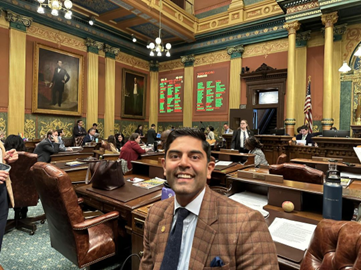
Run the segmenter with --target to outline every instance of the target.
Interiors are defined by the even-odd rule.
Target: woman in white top
[[[207,140],[215,140],[214,129],[211,125],[210,127],[209,125],[208,130],[209,131],[207,136]]]

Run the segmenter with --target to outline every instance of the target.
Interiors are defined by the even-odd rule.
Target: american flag
[[[313,121],[312,116],[312,112],[311,93],[311,81],[310,76],[309,78],[306,95],[304,106],[304,112],[305,116],[304,123],[308,125],[309,127],[309,132],[312,133]]]

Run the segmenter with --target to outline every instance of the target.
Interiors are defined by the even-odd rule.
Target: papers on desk
[[[297,144],[307,145],[306,144],[306,140],[296,140]]]
[[[359,174],[352,173],[346,172],[341,172],[340,175],[341,178],[345,178],[356,179],[361,180],[361,175]]]
[[[219,161],[214,165],[219,166],[228,166],[232,164],[232,161]]]
[[[361,164],[361,148],[357,147],[353,147],[354,150]]]
[[[276,218],[269,227],[269,230],[273,240],[276,242],[301,250],[305,251],[308,247],[314,231],[316,227],[316,225],[301,222],[293,221],[286,219],[280,218]]]
[[[158,186],[163,185],[166,180],[156,177],[155,178],[141,182],[135,183],[133,185],[138,187],[148,189]]]
[[[237,193],[229,197],[229,198],[255,210],[259,211],[265,218],[268,217],[269,213],[263,209],[264,206],[268,204],[267,196],[249,192],[245,191],[246,192]]]

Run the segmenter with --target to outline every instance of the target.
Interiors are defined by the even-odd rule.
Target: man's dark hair
[[[49,135],[50,137],[53,133],[52,129],[51,131],[50,129],[47,133],[46,137],[49,138]]]
[[[303,126],[301,126],[297,128],[297,133],[300,133],[300,131],[302,127]]]
[[[227,125],[228,127],[228,123],[224,123],[223,125]]]
[[[25,144],[23,140],[20,136],[16,135],[9,135],[6,139],[4,145],[5,150],[8,151],[12,149],[14,149],[17,151],[25,151]]]
[[[253,149],[257,148],[261,149],[263,146],[257,138],[253,136],[251,136],[247,138],[245,144],[245,148],[249,150],[253,150]]]
[[[94,124],[92,125],[97,127],[98,126],[97,123],[92,123]]]
[[[209,126],[209,130],[212,131],[214,131],[214,127],[213,126]]]
[[[187,136],[188,136],[201,140],[203,149],[207,156],[207,161],[210,162],[211,158],[211,148],[207,141],[206,140],[204,133],[198,129],[188,128],[179,128],[181,129],[176,129],[171,132],[168,136],[166,143],[165,150],[165,158],[171,144],[174,140],[180,137]]]
[[[301,130],[303,129],[308,130],[308,126],[306,125],[304,125],[300,127],[300,131]]]
[[[77,120],[77,124],[78,124],[82,121],[84,120],[79,119],[81,120]]]
[[[57,132],[58,132],[58,136],[59,136],[63,133],[63,129],[58,129]]]
[[[153,124],[152,123],[151,127],[155,127],[157,125]]]
[[[129,141],[134,141],[141,135],[138,133],[134,133],[132,134],[131,134],[130,138],[129,136]]]

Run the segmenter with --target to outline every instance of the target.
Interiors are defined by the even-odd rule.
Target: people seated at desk
[[[81,136],[85,136],[87,134],[86,131],[83,126],[83,121],[78,119],[77,124],[73,129],[73,137],[75,141],[75,138]]]
[[[96,130],[92,128],[88,131],[90,132],[84,137],[83,141],[83,145],[85,145],[85,143],[90,142],[96,141],[95,140],[95,138]]]
[[[215,140],[214,129],[214,127],[213,126],[209,126],[207,130],[208,131],[207,140]]]
[[[224,123],[223,128],[224,131],[223,134],[233,134],[233,130],[229,128],[228,123]]]
[[[139,134],[137,133],[133,133],[129,138],[128,142],[124,145],[120,153],[119,159],[123,159],[127,161],[127,166],[130,171],[132,167],[131,161],[134,161],[139,159],[141,155],[151,150],[150,148],[142,149],[139,144],[141,140]]]
[[[203,133],[198,130],[187,128],[172,131],[167,139],[165,157],[162,161],[163,168],[169,184],[177,196],[155,203],[150,209],[145,223],[144,236],[144,252],[139,269],[209,269],[213,266],[217,269],[279,269],[275,244],[272,239],[263,216],[259,212],[232,201],[226,197],[211,190],[207,185],[207,179],[210,179],[215,163],[210,159],[211,155],[210,146],[206,141]]]
[[[61,129],[57,130],[59,143],[60,144],[59,149],[60,152],[69,151],[67,152],[72,152],[73,150],[73,149],[69,147],[67,148],[66,148],[64,143],[62,139],[63,131],[64,130]]]
[[[154,124],[152,124],[150,129],[148,130],[147,135],[147,144],[150,145],[154,145],[154,144],[156,141],[157,134],[155,130],[156,125]]]
[[[33,152],[38,155],[38,160],[39,162],[43,162],[50,163],[51,161],[51,155],[59,153],[60,149],[59,148],[60,146],[57,132],[51,130],[47,132],[46,138],[41,141],[36,147]]]
[[[119,153],[118,149],[115,147],[116,143],[115,137],[113,135],[109,135],[111,136],[108,136],[108,140],[107,141],[109,145],[110,151],[114,153]]]
[[[125,143],[124,136],[121,132],[120,134],[115,134],[116,145],[115,143],[115,145],[118,151],[120,152]]]
[[[259,142],[259,140],[253,136],[252,136],[248,138],[247,137],[245,144],[245,148],[249,150],[250,152],[248,153],[256,155],[255,156],[255,161],[254,159],[255,167],[260,167],[258,166],[263,165],[267,166],[269,165],[262,150],[260,149],[264,146]]]
[[[296,140],[305,140],[306,142],[305,144],[303,143],[298,142],[297,145],[310,145],[314,146],[314,142],[313,142],[312,138],[314,135],[310,133],[309,134],[308,126],[306,125],[304,125],[300,127],[300,132],[297,136],[296,134]]]
[[[231,144],[231,149],[237,149],[242,153],[248,153],[248,151],[245,147],[245,142],[248,137],[254,136],[253,132],[250,130],[249,129],[247,120],[243,120],[245,119],[241,120],[240,127],[237,131],[233,132],[233,134]]]

